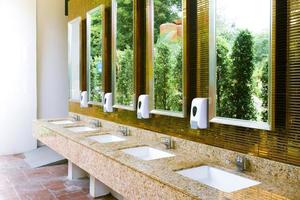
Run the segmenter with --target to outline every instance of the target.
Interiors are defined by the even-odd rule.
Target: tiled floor
[[[67,179],[67,164],[46,167],[35,169],[31,169],[24,161],[22,155],[16,155],[14,156],[0,156],[0,200],[79,200],[92,199],[92,197],[88,195],[89,191],[89,184],[88,179],[76,180],[71,181]],[[97,198],[101,200],[113,200],[114,198],[108,195],[107,197]]]

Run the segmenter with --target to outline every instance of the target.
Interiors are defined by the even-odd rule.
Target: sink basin
[[[140,147],[124,149],[122,151],[127,154],[131,155],[138,158],[142,160],[151,160],[170,157],[176,156],[174,155],[169,153],[153,148],[145,146],[141,147]]]
[[[56,121],[51,121],[50,123],[58,125],[65,125],[72,124],[75,122],[71,120],[58,120]]]
[[[125,141],[126,139],[122,137],[119,137],[114,135],[108,134],[104,134],[106,135],[100,135],[87,137],[90,139],[96,141],[100,143],[107,143],[118,142]]]
[[[76,133],[81,132],[86,132],[93,131],[97,130],[97,129],[85,126],[79,126],[77,127],[73,127],[65,128],[68,130]]]
[[[177,171],[177,173],[189,178],[217,189],[222,191],[225,192],[232,192],[247,188],[253,186],[260,184],[260,182],[256,181],[236,175],[213,167],[207,166],[199,166],[201,167],[196,167],[194,168]]]

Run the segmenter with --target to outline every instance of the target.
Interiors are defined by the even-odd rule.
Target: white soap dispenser
[[[137,118],[140,119],[146,119],[150,118],[149,109],[149,95],[140,95],[138,99],[137,110]]]
[[[89,107],[88,106],[88,102],[87,91],[83,91],[82,93],[81,91],[80,98],[80,107],[85,108]]]
[[[104,112],[113,112],[112,93],[106,93],[104,96],[104,107],[103,105]]]
[[[207,129],[208,127],[208,99],[206,98],[194,98],[192,102],[190,118],[190,124],[192,129]]]

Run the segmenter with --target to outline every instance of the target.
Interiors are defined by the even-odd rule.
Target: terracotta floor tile
[[[58,177],[65,176],[67,173],[67,165],[65,164],[66,165],[61,165],[49,167],[47,169],[50,174],[55,177],[55,176]]]
[[[67,200],[87,200],[94,199],[89,194],[89,179],[67,180],[67,164],[44,167],[36,169],[31,169],[25,162],[22,155],[18,155],[16,156],[0,156],[0,200],[56,200],[60,199]],[[100,200],[116,200],[111,195],[96,199]]]
[[[83,199],[87,197],[89,195],[81,191],[77,191],[75,192],[68,192],[62,195],[57,196],[58,199],[61,200],[68,200],[79,199]]]
[[[31,192],[20,195],[21,200],[52,200],[56,199],[54,195],[53,195],[47,190],[38,190],[40,191]]]
[[[43,186],[48,189],[54,191],[62,190],[65,189],[65,182],[61,180],[53,180],[55,181],[51,181],[43,183],[42,184]]]

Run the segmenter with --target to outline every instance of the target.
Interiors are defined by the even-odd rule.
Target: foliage
[[[169,22],[167,23],[171,23],[175,20],[179,19],[178,13],[179,12],[177,11],[182,9],[182,1],[180,0],[163,0],[165,1],[158,0],[154,0],[154,43],[156,43],[158,41],[160,33],[160,25]]]
[[[118,41],[117,48],[120,50],[124,50],[128,44],[132,49],[133,39],[133,4],[133,0],[117,0],[117,7],[118,5],[117,14],[117,33]],[[155,19],[154,28],[154,38],[155,44],[159,38],[160,32],[160,25],[168,22],[171,23],[175,20],[178,19],[178,15],[177,11],[182,9],[182,2],[179,0],[167,0],[163,1],[159,0],[154,0],[154,21]],[[174,5],[175,5],[177,9],[174,9]]]
[[[175,54],[173,55],[177,55],[172,57],[174,65],[171,65],[171,68],[168,79],[169,91],[168,90],[169,94],[168,104],[171,111],[178,111],[176,112],[182,111],[183,97],[183,90],[182,73],[182,69],[183,55],[181,43],[177,43],[176,48]]]
[[[182,97],[183,99],[182,92],[182,47],[180,41],[175,44],[164,40],[159,40],[155,47],[155,58],[154,77],[154,81],[155,93],[154,91],[155,107],[157,109],[163,110],[178,111],[182,111]]]
[[[182,42],[181,38],[174,40],[167,35],[160,35],[160,25],[167,23],[172,23],[176,20],[181,19],[180,13],[182,8],[182,2],[177,0],[168,0],[166,1],[154,0],[154,41],[155,45],[154,62],[154,91],[155,109],[166,110],[176,112],[182,112],[183,96],[182,69],[183,61]]]
[[[116,75],[117,73],[116,80],[116,96],[118,104],[125,105],[129,106],[132,105],[134,87],[133,78],[134,80],[133,63],[133,51],[128,45],[127,48],[123,51],[118,51],[117,54],[117,58],[118,58],[116,70],[117,70]]]
[[[267,33],[263,33],[255,36],[254,51],[254,62],[256,63],[261,62],[265,63],[265,59],[268,59],[269,51],[269,37]]]
[[[133,11],[133,0],[117,0],[117,49],[122,51],[126,49],[128,45],[130,49],[133,49],[133,24],[134,20]]]
[[[262,79],[261,77],[262,84],[262,88],[261,95],[263,111],[262,112],[262,119],[265,123],[268,119],[268,72],[269,64],[268,60],[266,60],[263,66],[262,73]]]
[[[230,79],[228,76],[229,72],[230,74],[231,61],[229,55],[229,51],[227,41],[222,36],[218,36],[217,39],[217,66],[216,71],[217,75],[217,79],[216,83],[217,83],[216,105],[217,111],[216,109],[217,115],[218,116],[229,116],[230,114],[230,106],[228,96],[229,98],[230,90]]]
[[[169,110],[168,106],[167,101],[169,95],[168,86],[169,85],[167,79],[169,72],[170,74],[170,70],[169,66],[171,62],[171,52],[167,44],[162,41],[156,44],[156,49],[155,47],[156,52],[155,61],[154,75],[155,95],[155,106],[157,109],[168,110]]]
[[[241,30],[234,43],[232,50],[231,58],[232,62],[232,66],[230,75],[231,83],[230,87],[229,100],[230,107],[231,109],[228,117],[240,119],[251,120],[255,120],[256,118],[255,108],[254,107],[252,97],[252,93],[253,87],[252,89],[251,79],[253,72],[254,68],[253,59],[254,55],[253,52],[253,38],[251,34],[248,30]]]
[[[97,12],[91,15],[90,40],[90,55],[89,59],[90,67],[89,65],[90,75],[90,100],[96,102],[101,102],[102,100],[101,91],[102,93],[102,39],[102,17],[100,12]]]
[[[248,120],[257,120],[266,122],[268,119],[268,77],[269,55],[269,41],[267,33],[258,34],[253,37],[251,33],[247,30],[237,30],[231,29],[228,31],[221,32],[217,37],[216,52],[217,50],[217,60],[216,77],[217,75],[216,108],[217,116],[230,118],[234,118]]]
[[[134,84],[134,69],[133,38],[133,24],[134,20],[133,11],[133,0],[117,0],[117,47],[116,64],[115,62],[116,68],[116,89],[116,103],[122,105],[129,106],[133,106]]]

